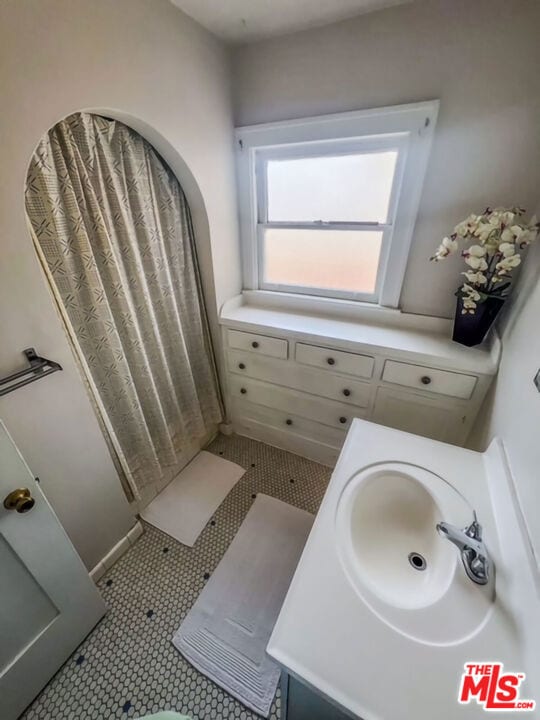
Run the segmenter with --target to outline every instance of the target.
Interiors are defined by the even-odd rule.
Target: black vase
[[[456,312],[452,339],[457,342],[466,346],[471,347],[480,344],[484,339],[495,319],[505,302],[505,298],[493,297],[488,297],[485,301],[478,304],[474,314],[462,314],[463,304],[463,299],[458,296],[456,307]]]

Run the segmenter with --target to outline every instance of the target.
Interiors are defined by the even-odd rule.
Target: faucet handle
[[[474,512],[474,519],[472,523],[468,527],[464,529],[465,534],[473,539],[480,541],[482,538],[482,526],[478,521],[476,516],[476,512]]]
[[[479,554],[483,554],[484,549],[482,541],[476,537],[475,532],[481,532],[480,525],[474,522],[469,526],[462,529],[444,521],[437,524],[436,528],[440,534],[451,542],[463,552],[467,547]]]
[[[466,573],[473,582],[483,585],[487,583],[489,578],[490,561],[488,555],[487,550],[482,540],[482,527],[478,521],[475,512],[473,521],[469,526],[462,529],[445,522],[440,522],[435,526],[440,534],[451,542],[460,550],[461,556]]]

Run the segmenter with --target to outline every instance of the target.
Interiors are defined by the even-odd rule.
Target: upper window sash
[[[383,306],[398,307],[400,294],[438,111],[439,102],[435,100],[421,103],[236,128],[236,138],[240,220],[244,288],[254,290],[260,289],[261,269],[259,265],[258,237],[264,226],[280,226],[274,222],[268,223],[265,173],[261,164],[272,158],[320,156],[326,146],[329,157],[345,153],[368,151],[368,147],[386,149],[398,146],[399,151],[389,207],[387,223],[357,222],[349,223],[331,222],[287,223],[283,226],[318,228],[384,228],[386,256],[379,269],[377,301]]]
[[[349,138],[339,141],[313,142],[284,146],[256,149],[254,157],[257,199],[257,220],[259,224],[270,224],[287,223],[306,226],[311,225],[315,227],[325,224],[360,226],[365,225],[391,225],[393,222],[408,142],[408,134],[394,134],[385,137],[363,138]],[[267,181],[268,173],[268,162],[304,159],[318,159],[357,155],[377,154],[383,152],[395,152],[397,155],[387,215],[385,223],[378,223],[369,218],[353,221],[342,221],[338,219],[309,221],[270,220],[268,216],[269,201]]]

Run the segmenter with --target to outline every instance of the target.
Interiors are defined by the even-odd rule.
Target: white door
[[[88,573],[26,464],[0,420],[0,715],[3,720],[15,720],[39,692],[105,613],[106,607]],[[9,509],[3,505],[11,492],[27,490],[10,495]]]

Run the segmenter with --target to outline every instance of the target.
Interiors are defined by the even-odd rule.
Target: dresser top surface
[[[370,352],[389,355],[411,361],[429,363],[460,372],[471,372],[488,375],[496,375],[500,354],[500,341],[494,333],[490,342],[470,349],[452,341],[446,332],[426,332],[422,330],[318,316],[306,313],[290,312],[281,309],[265,308],[239,302],[235,299],[224,304],[220,317],[220,323],[230,328],[254,332],[273,334],[295,340],[328,345],[356,352]]]

